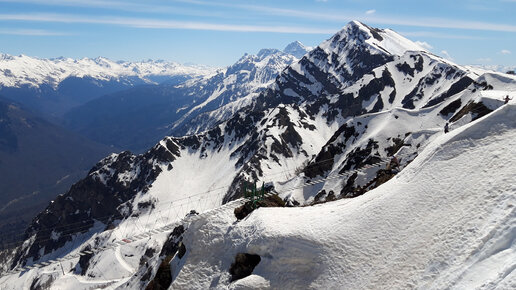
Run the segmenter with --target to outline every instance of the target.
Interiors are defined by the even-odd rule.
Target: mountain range
[[[98,162],[85,177],[56,199],[31,222],[19,247],[3,253],[3,270],[27,266],[26,271],[1,277],[0,282],[15,289],[23,286],[65,288],[109,287],[118,289],[154,287],[186,289],[211,288],[338,288],[344,284],[351,288],[378,287],[441,288],[463,282],[474,287],[488,285],[504,287],[514,282],[513,235],[514,214],[512,209],[514,187],[507,181],[515,166],[499,160],[510,156],[514,138],[514,104],[504,105],[503,97],[516,91],[516,76],[461,66],[433,54],[391,30],[374,28],[354,20],[332,37],[298,58],[278,51],[263,51],[256,56],[244,56],[238,63],[215,75],[172,87],[202,97],[169,127],[177,135],[167,136],[141,155],[125,152],[112,154]],[[241,221],[234,215],[248,182],[262,184],[279,199],[276,203],[298,208],[258,209]],[[291,61],[279,70],[246,70],[237,65],[258,64],[274,54]],[[386,161],[394,156],[400,161],[401,173],[384,168]],[[240,263],[252,271],[243,277],[234,267]],[[237,92],[254,80],[259,82],[240,96]],[[496,265],[490,272],[478,277],[486,265]],[[447,123],[452,131],[447,136],[442,130]],[[496,177],[491,185],[486,185],[487,179]],[[478,156],[488,149],[490,156]],[[175,227],[162,227],[176,221]],[[468,206],[477,208],[478,212],[468,210]]]
[[[292,43],[284,52],[274,49],[263,49],[256,55],[245,55],[234,65],[217,71],[201,66],[186,66],[160,61],[149,61],[137,63],[114,62],[104,58],[75,60],[71,59],[38,59],[25,56],[14,57],[3,55],[0,69],[11,73],[0,81],[6,87],[1,92],[23,90],[40,91],[42,95],[29,94],[31,98],[36,98],[39,103],[49,105],[54,101],[64,105],[67,101],[53,99],[53,94],[62,92],[64,98],[78,100],[72,96],[83,94],[88,98],[114,90],[118,92],[98,97],[85,104],[71,109],[57,120],[40,108],[27,108],[26,99],[11,95],[16,101],[5,98],[5,106],[24,112],[18,117],[4,115],[6,146],[10,146],[9,135],[18,140],[24,140],[23,145],[5,153],[1,167],[0,183],[2,187],[1,201],[6,205],[0,212],[3,221],[0,228],[0,234],[23,231],[30,219],[53,199],[85,175],[90,167],[104,155],[120,148],[143,152],[170,132],[173,123],[182,117],[181,124],[190,124],[187,120],[228,103],[234,107],[238,107],[236,100],[247,98],[270,84],[281,70],[297,59],[288,53],[289,48],[297,53],[306,48],[299,43]],[[41,125],[37,133],[18,125],[22,119]],[[218,121],[223,117],[205,118],[203,122]],[[202,121],[198,121],[195,128],[208,128]],[[17,178],[23,171],[28,179]],[[24,210],[24,216],[18,214],[20,210]],[[49,95],[45,88],[51,88]]]
[[[64,117],[66,127],[97,142],[138,152],[147,149],[165,136],[191,134],[206,130],[215,124],[229,118],[230,114],[248,103],[262,90],[272,83],[280,72],[289,65],[298,60],[292,53],[298,54],[307,52],[307,48],[297,41],[286,47],[284,51],[273,49],[261,49],[257,55],[246,54],[234,64],[204,77],[192,79],[180,84],[167,84],[137,87],[98,98],[71,110]],[[216,110],[224,106],[224,109]]]
[[[101,57],[93,59],[86,58],[80,59],[63,58],[47,59],[42,59],[23,55],[15,56],[0,53],[0,93],[5,97],[20,103],[29,109],[59,118],[63,114],[73,107],[80,105],[103,95],[145,84],[173,83],[179,83],[191,78],[205,75],[214,72],[215,68],[197,65],[182,65],[174,62],[158,61],[146,61],[136,62],[114,61]]]

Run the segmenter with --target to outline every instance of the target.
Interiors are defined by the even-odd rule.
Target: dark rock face
[[[372,164],[381,161],[378,153],[373,154],[373,150],[377,151],[378,147],[377,142],[372,139],[370,139],[365,148],[357,148],[352,151],[348,154],[346,159],[343,164],[343,166],[339,173],[343,173],[353,168],[358,168],[368,164]]]
[[[380,92],[384,90],[387,86],[395,88],[395,82],[394,81],[391,74],[387,68],[385,68],[382,73],[381,78],[376,78],[372,80],[365,86],[360,89],[358,95],[359,100],[364,101],[369,101],[372,96],[378,96]],[[385,107],[381,98],[377,98],[377,102],[373,108],[370,112],[376,112],[380,111]],[[394,99],[393,93],[395,94],[395,89],[391,94],[390,99]],[[362,109],[361,113],[366,113],[364,109]]]
[[[265,207],[285,207],[285,203],[279,196],[275,195],[270,195],[261,200],[256,202],[255,207],[256,205],[256,208]],[[239,207],[235,208],[234,212],[235,216],[238,220],[241,220],[248,216],[249,214],[255,210],[255,208],[253,204],[249,201],[243,205]]]
[[[180,259],[183,257],[186,251],[186,247],[182,242],[183,233],[185,232],[183,225],[178,225],[172,232],[168,237],[161,251],[160,256],[163,257],[157,271],[155,276],[149,283],[145,289],[147,290],[168,289],[173,280],[172,278],[171,271],[170,263],[172,259],[176,253]],[[149,269],[146,275],[142,276],[142,281],[148,280],[150,276],[152,269]]]
[[[173,229],[172,233],[168,236],[167,240],[163,246],[161,252],[160,251],[160,256],[168,256],[173,255],[177,252],[180,247],[180,242],[182,241],[182,237],[185,231],[185,229],[183,225],[179,225]]]
[[[179,154],[179,146],[170,139],[165,139],[165,146],[158,144],[143,155],[134,155],[127,151],[105,158],[92,168],[87,177],[73,185],[67,193],[59,196],[41,213],[35,218],[25,234],[26,238],[34,237],[34,242],[28,245],[28,249],[21,248],[16,254],[13,264],[14,267],[17,263],[24,264],[26,259],[31,257],[36,260],[58,248],[62,247],[66,242],[71,241],[74,235],[88,232],[97,221],[107,224],[130,215],[131,211],[123,210],[121,205],[130,200],[139,192],[148,190],[148,185],[152,183],[161,172],[160,164],[172,163]],[[121,179],[117,176],[135,170],[141,174],[135,174],[132,179],[126,180]]]
[[[467,114],[471,113],[473,117],[472,120],[475,120],[484,116],[492,112],[492,110],[486,107],[483,103],[479,102],[480,103],[473,102],[471,101],[455,114],[450,120],[450,122],[454,122],[458,120]]]
[[[461,78],[456,82],[451,85],[448,91],[447,91],[441,95],[429,101],[424,107],[430,107],[441,102],[458,93],[464,90],[470,85],[474,82],[473,81],[472,79],[466,76]]]
[[[312,203],[310,204],[313,205],[328,202],[336,200],[336,196],[334,192],[335,191],[330,190],[327,194],[326,191],[327,190],[321,190],[320,192],[316,194]]]
[[[410,146],[410,144],[405,144],[404,141],[406,139],[397,138],[395,137],[391,139],[393,144],[390,146],[385,148],[385,152],[387,153],[387,156],[392,156],[400,149],[404,146],[406,145]],[[405,138],[410,135],[410,133],[406,133],[408,134],[405,134]]]
[[[93,254],[88,254],[84,255],[81,255],[79,259],[78,266],[80,267],[80,271],[77,271],[77,267],[76,269],[76,273],[81,275],[85,275],[90,265],[90,261],[93,256]],[[92,247],[88,246],[83,250],[91,250],[91,248]]]
[[[396,64],[396,68],[401,72],[402,72],[406,75],[411,75],[409,76],[414,77],[416,72],[417,73],[423,71],[423,66],[424,62],[423,57],[420,55],[411,55],[410,57],[415,60],[414,67],[412,67],[406,62]]]
[[[334,134],[313,161],[308,164],[303,171],[305,175],[310,178],[313,178],[317,176],[321,176],[332,168],[334,164],[334,157],[339,154],[343,153],[346,147],[346,144],[350,138],[354,136],[358,136],[354,126],[348,126],[348,124],[343,124]],[[336,142],[337,139],[342,141]]]
[[[461,107],[462,103],[460,99],[457,99],[442,109],[439,113],[444,116],[448,116],[449,114],[454,113]]]
[[[242,253],[238,253],[235,258],[235,261],[231,265],[229,271],[231,275],[231,282],[238,280],[251,275],[254,268],[258,265],[261,260],[260,256],[255,254]]]
[[[48,275],[41,275],[41,276],[33,280],[29,289],[32,290],[41,290],[50,289],[51,286],[54,281],[54,276]]]

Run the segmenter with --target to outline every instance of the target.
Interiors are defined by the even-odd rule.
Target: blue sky
[[[0,0],[0,52],[17,55],[22,54],[41,57],[57,57],[62,56],[75,58],[104,56],[116,60],[130,60],[155,59],[223,66],[233,63],[245,53],[255,53],[261,48],[282,48],[292,41],[298,40],[309,46],[315,46],[331,36],[351,20],[358,20],[375,27],[390,28],[415,41],[423,42],[433,53],[447,57],[460,64],[476,64],[516,66],[516,0],[435,0],[431,1],[405,0],[392,1],[326,0],[245,1],[229,0],[126,1],[94,0]]]

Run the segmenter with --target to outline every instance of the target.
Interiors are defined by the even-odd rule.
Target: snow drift
[[[172,289],[199,289],[213,287],[221,288],[228,287],[238,289],[239,285],[260,288],[264,285],[276,289],[366,289],[377,288],[400,289],[406,288],[435,289],[453,288],[460,289],[487,288],[507,289],[516,287],[516,210],[516,185],[514,181],[515,163],[511,162],[516,154],[516,104],[504,107],[473,124],[437,138],[409,165],[394,179],[364,196],[304,208],[260,208],[244,220],[235,224],[235,219],[230,210],[192,225],[183,240],[188,249],[183,268],[172,284]],[[238,252],[258,254],[262,259],[251,276],[230,284],[228,268]]]

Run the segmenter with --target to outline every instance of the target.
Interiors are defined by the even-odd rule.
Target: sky
[[[430,1],[408,0],[385,1],[381,0],[259,0],[175,0],[164,1],[106,0],[0,0],[0,52],[15,55],[22,54],[44,58],[63,57],[81,58],[103,56],[111,59],[132,61],[150,59],[202,64],[222,67],[234,63],[245,53],[256,53],[262,48],[283,48],[289,43],[297,40],[309,46],[316,46],[336,33],[351,20],[358,20],[374,27],[392,29],[412,40],[418,42],[435,54],[440,55],[461,64],[516,66],[516,0],[434,0]]]

